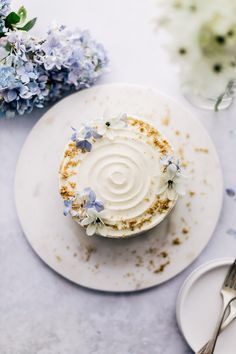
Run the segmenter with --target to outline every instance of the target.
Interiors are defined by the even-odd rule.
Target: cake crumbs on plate
[[[162,273],[165,269],[170,263],[169,259],[166,263],[161,264],[158,268],[153,271],[154,274]]]
[[[139,255],[136,256],[136,261],[135,265],[136,267],[140,267],[143,266],[143,258]]]
[[[163,251],[159,254],[164,258],[168,257],[168,253],[165,251]]]
[[[199,148],[195,148],[195,151],[198,152],[205,153],[209,153],[209,149],[208,148],[204,148],[200,147]]]
[[[174,245],[180,245],[182,243],[180,239],[178,237],[176,238],[172,241],[173,246]]]
[[[151,247],[149,248],[144,252],[147,254],[157,254],[158,250],[159,249],[155,247]]]
[[[92,254],[96,253],[97,250],[95,246],[89,245],[85,247],[85,257],[86,255],[85,261],[88,262],[89,262],[90,258],[91,258]]]
[[[161,119],[161,124],[165,126],[169,126],[170,122],[170,120],[169,116],[167,116]]]
[[[185,226],[182,230],[183,235],[184,234],[188,234],[189,233],[189,229],[186,227]]]

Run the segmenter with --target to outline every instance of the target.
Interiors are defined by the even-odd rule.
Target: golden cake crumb
[[[167,116],[163,118],[162,119],[161,121],[162,125],[167,126],[168,126],[170,122],[170,118]]]
[[[196,152],[207,153],[209,152],[209,149],[207,148],[203,148],[199,147],[201,148],[195,148],[195,150]]]
[[[184,234],[188,234],[189,233],[189,229],[185,227],[182,229],[182,233]]]
[[[89,245],[87,247],[86,245],[85,252],[85,256],[86,256],[85,260],[87,263],[90,259],[93,253],[96,253],[97,250],[95,246]]]
[[[62,195],[63,199],[68,199],[72,197],[74,197],[74,191],[69,190],[66,186],[62,186],[60,189],[60,194]]]
[[[180,239],[178,237],[176,238],[172,241],[173,246],[174,245],[180,245],[181,243]]]
[[[163,272],[165,270],[166,266],[168,266],[170,263],[170,261],[168,261],[165,263],[160,265],[160,267],[155,270],[154,271],[153,273],[157,274]]]

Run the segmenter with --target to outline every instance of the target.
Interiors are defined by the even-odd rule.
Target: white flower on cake
[[[159,188],[157,192],[157,195],[161,195],[164,197],[168,198],[170,200],[175,200],[178,196],[179,195],[184,195],[185,193],[185,181],[186,177],[181,174],[181,169],[179,165],[179,162],[174,162],[174,157],[165,156],[161,161],[161,162],[164,166],[163,174],[161,175],[160,180]]]
[[[104,219],[104,212],[102,211],[98,212],[93,208],[89,209],[88,209],[86,213],[86,217],[82,220],[81,224],[82,226],[86,226],[86,234],[89,236],[91,236],[95,234],[96,233],[106,237],[107,233],[107,229],[104,222],[103,217]]]
[[[126,127],[127,125],[127,115],[125,114],[121,114],[121,115],[108,119],[110,118],[103,118],[95,122],[97,126],[97,130],[98,134],[102,136],[106,136],[108,139],[113,140],[114,138],[114,130],[118,129],[122,129]]]

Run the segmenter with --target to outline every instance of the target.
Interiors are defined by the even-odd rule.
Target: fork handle
[[[213,354],[218,337],[221,329],[221,326],[223,322],[225,315],[226,311],[232,300],[230,302],[226,303],[224,303],[222,313],[219,320],[213,336],[211,340],[199,351],[198,350],[197,354]]]
[[[222,324],[219,334],[231,324],[231,323],[235,318],[235,314],[232,310]],[[206,349],[209,342],[207,342],[201,349],[198,353],[199,354],[204,354],[204,352]]]

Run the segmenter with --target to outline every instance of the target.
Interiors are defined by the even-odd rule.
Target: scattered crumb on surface
[[[145,252],[147,254],[156,254],[158,250],[156,247],[152,247],[148,248]]]
[[[96,253],[97,250],[95,246],[89,245],[87,247],[86,245],[85,252],[85,260],[87,263],[90,259],[93,253]]]
[[[62,258],[58,255],[55,256],[57,261],[60,262],[62,261]]]
[[[185,227],[182,229],[182,233],[184,234],[188,234],[189,233],[189,229]]]
[[[163,251],[159,254],[164,258],[166,258],[168,255],[169,254],[165,251]]]
[[[198,152],[205,153],[209,153],[209,149],[208,148],[204,148],[200,147],[199,148],[195,148],[195,151]]]
[[[189,196],[193,197],[194,195],[195,197],[195,192],[193,191],[189,191]]]
[[[136,257],[136,261],[135,265],[136,267],[140,267],[143,266],[143,260],[141,256],[137,255]]]
[[[165,270],[166,266],[168,266],[170,263],[170,261],[165,262],[167,263],[162,264],[156,269],[152,272],[156,274],[163,272]]]
[[[162,119],[161,121],[162,125],[167,126],[168,126],[170,122],[170,118],[167,116],[163,118]]]
[[[178,237],[176,238],[172,241],[173,246],[174,245],[180,245],[181,243],[180,239]]]

